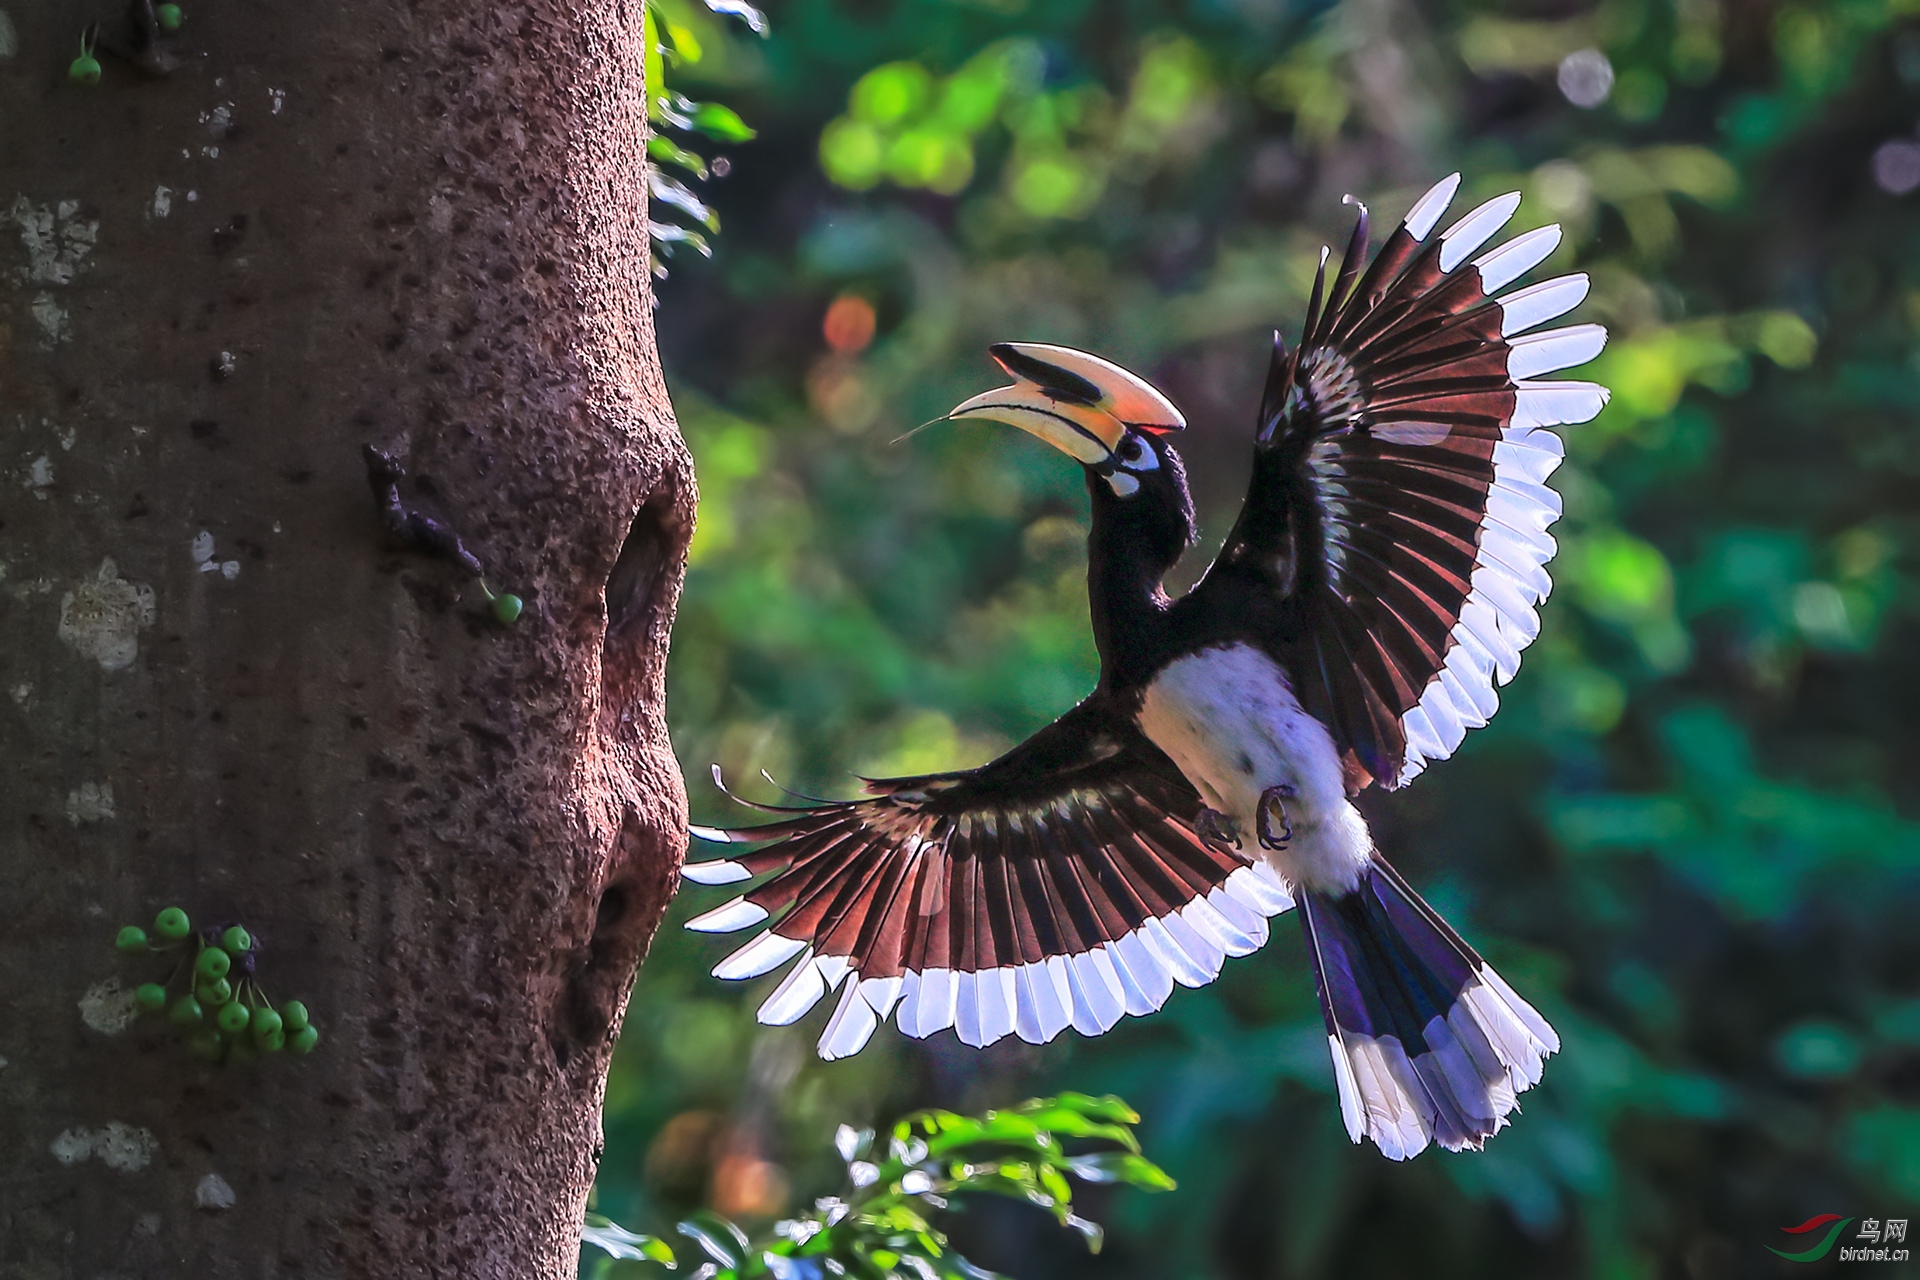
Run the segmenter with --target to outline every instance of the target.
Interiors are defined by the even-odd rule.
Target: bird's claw
[[[1216,810],[1204,807],[1200,811],[1196,825],[1197,833],[1208,843],[1236,850],[1239,845],[1239,835],[1234,822],[1229,816]]]
[[[1284,801],[1296,798],[1297,792],[1293,786],[1281,784],[1263,790],[1256,808],[1256,833],[1259,844],[1264,850],[1277,851],[1287,848],[1292,836],[1291,822]],[[1274,835],[1269,824],[1271,814],[1278,813],[1282,830],[1278,837]]]

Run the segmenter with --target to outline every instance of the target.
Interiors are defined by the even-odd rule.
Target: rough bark
[[[647,275],[639,0],[362,0],[296,5],[190,0],[170,75],[104,54],[101,84],[67,82],[81,22],[123,23],[114,1],[0,1],[0,690],[0,892],[9,923],[0,940],[0,1274],[11,1276],[570,1276],[581,1211],[595,1168],[602,1083],[633,971],[662,912],[684,844],[684,798],[663,719],[663,666],[695,494],[654,355]],[[208,1067],[145,1022],[117,1033],[113,989],[156,978],[153,964],[113,954],[113,931],[171,904],[256,929],[265,987],[309,1003],[326,1036],[310,1059]],[[458,535],[494,587],[526,598],[517,626],[490,622],[477,584],[455,560],[393,539],[368,489],[365,444],[404,462],[400,497]],[[195,1207],[208,1174],[232,1188],[230,1209]]]

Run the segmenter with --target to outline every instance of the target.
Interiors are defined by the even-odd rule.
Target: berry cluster
[[[148,982],[135,989],[136,1006],[144,1013],[165,1016],[167,1024],[185,1037],[194,1056],[213,1062],[249,1063],[261,1055],[285,1051],[301,1057],[311,1052],[320,1038],[304,1003],[291,999],[275,1009],[254,978],[259,942],[241,925],[207,927],[196,934],[187,913],[177,906],[160,910],[150,931],[132,924],[120,929],[115,945],[122,954],[179,953],[173,972],[164,983]]]

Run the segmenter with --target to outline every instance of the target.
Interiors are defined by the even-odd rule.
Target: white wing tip
[[[1450,204],[1462,180],[1462,174],[1456,172],[1437,183],[1419,198],[1403,220],[1403,225],[1413,240],[1422,243]]]
[[[682,864],[681,876],[689,882],[706,886],[713,886],[737,883],[751,878],[752,873],[739,863],[727,860]]]
[[[1489,200],[1465,215],[1443,233],[1439,264],[1442,273],[1451,273],[1464,260],[1501,229],[1512,217],[1519,207],[1521,196],[1519,192],[1510,192]]]
[[[1517,401],[1510,429],[1584,423],[1597,416],[1610,400],[1610,389],[1600,384],[1581,381],[1547,381],[1527,380],[1516,383]]]
[[[1550,279],[1494,299],[1503,312],[1502,337],[1509,337],[1563,315],[1584,301],[1590,290],[1590,277],[1582,271]]]
[[[685,928],[699,932],[732,932],[765,921],[769,913],[763,908],[748,901],[743,897],[737,897],[688,921]]]
[[[826,993],[827,987],[809,948],[803,951],[799,962],[760,1006],[756,1014],[757,1021],[765,1025],[789,1025],[810,1010]]]
[[[824,1060],[832,1061],[858,1053],[867,1044],[879,1022],[872,1007],[860,993],[858,980],[847,984],[840,1003],[818,1042],[818,1054]]]
[[[1451,240],[1458,237],[1470,229],[1477,229],[1485,223],[1492,223],[1496,226],[1501,225],[1517,211],[1523,196],[1519,191],[1511,191],[1491,198],[1464,215],[1443,233],[1443,240]]]
[[[1549,257],[1558,247],[1563,236],[1559,224],[1550,224],[1522,234],[1475,259],[1474,264],[1481,276],[1481,288],[1489,295],[1496,293]]]
[[[1596,358],[1605,349],[1608,333],[1600,324],[1588,323],[1531,333],[1508,341],[1508,377],[1517,384],[1537,375],[1583,365]]]
[[[808,948],[804,941],[786,938],[769,930],[760,934],[722,960],[712,971],[714,977],[724,980],[740,980],[761,976]]]

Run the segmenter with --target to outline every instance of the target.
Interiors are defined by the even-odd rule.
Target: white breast
[[[1264,857],[1291,883],[1332,894],[1350,891],[1374,850],[1364,819],[1347,799],[1337,751],[1325,726],[1300,705],[1283,670],[1262,652],[1245,644],[1207,649],[1169,664],[1149,684],[1138,719],[1140,729],[1178,765],[1209,807],[1234,820],[1240,836],[1240,849],[1249,859]],[[1285,850],[1263,851],[1256,837],[1257,805],[1263,790],[1280,784],[1293,788],[1296,798],[1284,802],[1293,833]],[[1282,826],[1274,820],[1268,824],[1277,836]]]

